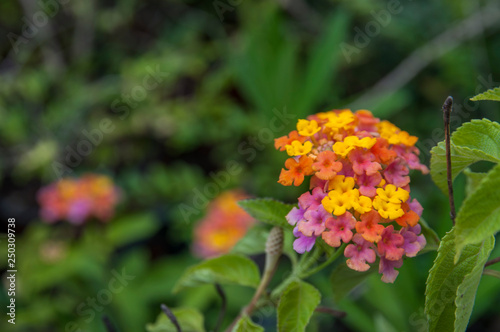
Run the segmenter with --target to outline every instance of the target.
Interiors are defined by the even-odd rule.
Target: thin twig
[[[484,269],[483,274],[483,275],[487,275],[500,279],[500,271],[493,270],[489,269]]]
[[[500,257],[498,257],[496,258],[486,262],[484,266],[486,267],[494,264],[500,262]]]
[[[454,25],[414,51],[390,72],[379,81],[368,91],[345,107],[355,109],[367,108],[370,104],[372,109],[380,104],[383,97],[387,96],[399,90],[416,76],[420,72],[433,61],[454,49],[466,41],[474,38],[483,33],[485,29],[497,29],[500,25],[500,7],[498,1],[493,0],[488,2],[484,7]]]
[[[453,225],[455,225],[455,221],[456,213],[453,194],[453,189],[451,161],[450,140],[450,115],[452,111],[453,105],[453,98],[450,96],[448,96],[443,105],[443,113],[445,132],[446,153],[447,175],[448,188],[450,211],[450,215]]]
[[[315,310],[316,312],[325,313],[337,318],[345,318],[347,314],[347,313],[343,311],[339,311],[331,308],[325,307],[317,307]]]
[[[112,324],[108,316],[104,315],[102,316],[102,320],[105,326],[107,331],[110,332],[116,332],[116,330]]]
[[[182,330],[177,320],[177,319],[170,309],[164,304],[161,304],[161,308],[162,310],[172,323],[176,328],[177,330],[177,332],[182,332]]]
[[[221,299],[222,303],[221,302],[221,307],[216,325],[214,329],[214,332],[218,332],[220,328],[221,327],[225,316],[227,303],[226,295],[225,295],[224,291],[220,285],[221,284],[216,283],[215,286],[217,292]]]

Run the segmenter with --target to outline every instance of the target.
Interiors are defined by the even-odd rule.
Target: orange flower
[[[385,227],[379,224],[381,218],[379,214],[374,210],[372,210],[360,216],[361,221],[356,223],[355,227],[357,232],[361,234],[365,240],[372,242],[378,242],[381,238],[381,233],[384,231]]]
[[[396,221],[399,225],[404,227],[409,226],[414,227],[412,226],[418,225],[417,224],[420,219],[419,215],[416,212],[412,211],[407,203],[403,203],[402,202],[401,207],[405,213],[404,215],[396,219]]]
[[[296,130],[290,132],[289,136],[283,136],[275,139],[275,148],[280,150],[281,151],[285,151],[286,149],[286,145],[290,145],[293,141],[297,140],[301,143],[302,143],[308,138],[306,137],[300,136]]]
[[[294,186],[299,186],[304,180],[304,176],[313,174],[312,163],[313,163],[312,159],[306,156],[301,156],[298,162],[293,158],[290,158],[285,161],[285,166],[289,170],[282,169],[278,183],[287,186],[291,186],[293,182]]]
[[[382,138],[377,138],[377,142],[376,143],[371,149],[371,151],[375,156],[377,160],[378,161],[387,165],[391,163],[397,155],[397,152],[393,150],[388,149],[388,143],[386,139]]]
[[[330,180],[334,178],[337,173],[342,169],[342,163],[337,161],[336,162],[337,157],[335,153],[331,151],[322,151],[317,157],[316,162],[312,166],[313,170],[317,171],[316,175],[319,179],[324,180]]]

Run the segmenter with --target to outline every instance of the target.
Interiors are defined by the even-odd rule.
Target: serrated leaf
[[[427,223],[423,218],[420,218],[419,225],[420,223],[421,229],[421,234],[425,236],[426,242],[426,246],[418,253],[421,254],[431,251],[435,251],[438,249],[440,242],[439,238],[437,234]]]
[[[460,332],[465,331],[474,303],[475,296],[484,266],[494,245],[494,238],[490,237],[478,245],[469,245],[465,247],[458,262],[454,265],[455,249],[455,232],[453,228],[441,241],[437,256],[429,273],[426,285],[425,311],[427,315],[430,332],[439,331],[451,331]]]
[[[305,282],[299,281],[292,282],[286,289],[281,297],[278,306],[278,332],[303,332],[305,329],[316,307],[319,305],[321,298],[319,291],[313,286]]]
[[[232,249],[231,252],[234,253],[246,255],[252,255],[265,252],[265,247],[268,235],[269,235],[269,230],[264,228],[260,226],[256,226],[247,231],[244,237],[240,239]]]
[[[487,174],[487,173],[478,172],[474,172],[472,171],[468,168],[467,168],[463,171],[466,176],[467,181],[466,182],[466,196],[470,196],[476,189],[479,184],[482,180]]]
[[[493,169],[488,172],[472,194],[465,199],[456,217],[456,245],[457,252],[456,260],[460,256],[461,250],[468,244],[478,243],[482,241],[500,230],[500,164],[497,164]]]
[[[497,163],[500,162],[500,124],[486,119],[474,120],[463,125],[454,132],[451,137],[451,144],[450,149],[452,161],[452,179],[455,179],[458,174],[471,164],[483,160]],[[440,141],[431,151],[431,175],[433,180],[440,189],[448,196],[447,181],[445,143]]]
[[[254,323],[248,316],[243,316],[237,323],[233,329],[232,331],[235,332],[263,332],[264,328],[263,327],[259,325]]]
[[[198,310],[190,308],[179,308],[175,309],[170,309],[176,318],[183,332],[205,332],[204,325],[204,317]],[[146,325],[147,332],[177,332],[177,330],[168,317],[164,313],[160,313],[155,323],[151,323]]]
[[[153,215],[148,213],[149,214],[138,214],[117,219],[108,224],[107,235],[109,242],[117,246],[126,244],[149,237],[156,232],[159,227],[159,225]]]
[[[500,101],[500,87],[498,87],[496,88],[487,90],[487,91],[470,98],[470,100],[475,101],[483,100]]]
[[[238,203],[245,211],[257,220],[276,226],[285,228],[292,229],[292,227],[287,221],[285,217],[295,205],[290,204],[286,204],[276,200],[268,198],[259,198],[255,199],[240,200]]]
[[[207,260],[197,265],[188,268],[184,274],[179,280],[173,290],[174,293],[179,291],[187,287],[193,287],[205,284],[211,284],[215,283],[224,284],[235,284],[244,286],[257,287],[260,281],[259,270],[255,263],[251,260],[243,256],[234,254],[230,254]]]
[[[341,300],[355,288],[368,278],[372,273],[376,271],[376,268],[371,267],[368,271],[362,272],[355,271],[350,269],[343,261],[334,268],[330,277],[330,281],[332,289],[333,297],[334,300],[337,304]]]

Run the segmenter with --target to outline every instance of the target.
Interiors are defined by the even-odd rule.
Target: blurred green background
[[[418,137],[422,160],[428,165],[430,148],[443,139],[441,106],[448,94],[456,98],[452,127],[478,117],[499,121],[498,105],[491,102],[472,102],[467,99],[479,92],[500,85],[500,4],[496,1],[444,0],[437,1],[295,0],[261,1],[231,0],[201,1],[117,1],[22,0],[0,2],[1,57],[0,68],[0,213],[3,221],[15,216],[17,225],[17,318],[15,329],[2,318],[0,324],[1,331],[79,331],[106,331],[99,317],[105,313],[120,331],[144,331],[146,323],[155,321],[161,304],[197,307],[205,313],[207,331],[214,327],[220,302],[213,287],[200,288],[174,295],[170,291],[183,269],[197,261],[189,251],[193,225],[204,215],[203,207],[186,217],[178,205],[195,206],[197,194],[219,178],[218,190],[240,187],[253,196],[272,197],[293,203],[307,187],[283,187],[276,182],[286,156],[274,150],[272,139],[292,131],[298,118],[334,108],[368,109]],[[347,317],[341,320],[318,314],[309,331],[419,331],[422,326],[425,280],[436,253],[428,253],[405,262],[394,285],[383,284],[377,274],[339,303],[334,303],[327,271],[311,280],[322,289],[324,304],[347,311]],[[115,218],[104,226],[92,222],[81,234],[67,222],[48,226],[39,219],[36,191],[61,176],[78,176],[87,172],[109,174],[122,190],[123,197]],[[426,175],[413,174],[412,193],[424,206],[423,216],[441,237],[451,226],[446,198]],[[485,276],[479,289],[469,331],[499,331],[500,282]],[[88,297],[95,297],[123,267],[134,278],[104,306],[93,311],[95,318],[77,311]],[[251,289],[228,287],[228,322],[251,297]],[[87,156],[69,156],[90,133],[94,133],[91,151]],[[272,310],[255,317],[268,331],[275,330]],[[464,178],[457,179],[456,194],[459,205],[464,196]],[[6,271],[6,238],[3,232],[0,263]],[[238,170],[226,178],[228,166],[237,162]],[[7,293],[2,290],[0,300],[3,309],[8,303]],[[474,165],[478,171],[489,165]]]

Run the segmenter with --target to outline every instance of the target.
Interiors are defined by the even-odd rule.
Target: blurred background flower
[[[38,201],[41,207],[40,215],[43,220],[50,223],[65,219],[74,224],[78,225],[84,223],[89,217],[94,217],[104,222],[109,220],[113,216],[115,207],[119,199],[119,191],[110,178],[106,176],[93,174],[88,174],[76,179],[63,179],[44,187],[38,193]]]
[[[247,232],[250,227],[254,225],[255,220],[236,204],[238,200],[249,198],[243,191],[234,190],[224,192],[212,201],[208,207],[206,215],[194,228],[193,249],[194,253],[200,257],[207,258],[229,252],[234,246]]]

